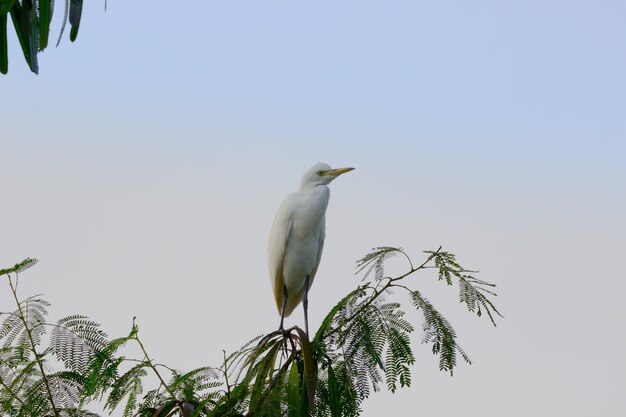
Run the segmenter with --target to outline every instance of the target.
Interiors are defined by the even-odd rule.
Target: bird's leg
[[[284,329],[284,320],[285,310],[287,302],[288,296],[287,288],[284,284],[283,289],[283,300],[281,312],[281,319],[280,324],[279,331],[282,335],[283,339],[283,352],[284,356],[287,356],[287,333]]]
[[[308,328],[308,299],[309,283],[310,277],[308,274],[305,279],[305,290],[303,302],[304,315],[305,323],[305,331],[308,338],[309,333]]]
[[[284,318],[288,295],[286,286],[284,286],[283,289],[283,299],[281,311],[281,320],[280,322],[279,331],[284,334],[285,333],[283,323],[284,325]]]

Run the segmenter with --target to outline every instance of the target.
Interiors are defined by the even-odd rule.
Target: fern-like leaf
[[[501,317],[503,317],[492,302],[487,297],[485,293],[495,297],[498,294],[485,287],[492,288],[496,286],[491,283],[477,279],[470,275],[462,275],[459,280],[459,296],[460,302],[465,303],[469,311],[474,312],[480,317],[483,311],[485,311],[493,325],[497,326],[493,315],[496,314]]]
[[[175,372],[169,385],[170,390],[176,392],[180,395],[180,398],[189,401],[194,401],[198,398],[201,398],[202,391],[218,387],[222,385],[222,383],[216,380],[219,375],[218,371],[214,368],[210,367],[201,367],[183,374]]]
[[[384,273],[384,262],[388,259],[400,253],[404,253],[404,251],[400,248],[385,246],[373,248],[371,252],[367,254],[357,261],[356,270],[355,274],[360,274],[366,267],[367,269],[362,279],[365,280],[373,272],[376,280],[382,280]]]
[[[142,387],[141,378],[148,374],[145,369],[148,366],[147,363],[140,363],[131,368],[118,378],[117,378],[113,384],[105,405],[105,409],[114,410],[126,396],[128,397],[124,413],[125,417],[131,415],[137,402],[137,396],[142,392]]]
[[[20,302],[20,308],[9,315],[0,327],[0,338],[3,342],[4,347],[10,346],[15,342],[21,346],[31,346],[30,338],[37,347],[41,342],[41,337],[45,332],[45,317],[47,314],[47,308],[50,304],[38,296],[34,296]]]
[[[448,285],[452,285],[455,276],[460,278],[462,273],[467,272],[474,272],[472,271],[465,271],[456,260],[456,256],[452,253],[438,250],[440,251],[426,251],[424,252],[430,254],[435,264],[435,267],[438,268],[438,276],[440,280],[445,280]]]
[[[99,328],[99,323],[93,321],[82,315],[73,315],[61,319],[54,328],[51,333],[51,346],[55,354],[70,370],[83,373],[87,370],[90,361],[94,356],[98,352],[104,351],[108,345],[107,334]]]
[[[471,363],[469,357],[456,342],[456,332],[446,318],[441,315],[428,300],[421,295],[419,291],[416,290],[412,292],[413,303],[416,308],[422,311],[424,318],[423,330],[424,332],[423,343],[432,343],[432,352],[439,355],[439,368],[443,371],[448,371],[452,374],[453,370],[456,365],[456,354],[459,353],[467,363]]]
[[[488,294],[494,297],[498,295],[489,288],[495,288],[495,285],[486,281],[480,280],[469,274],[477,272],[464,269],[457,261],[455,255],[449,252],[441,251],[426,251],[434,261],[436,269],[438,267],[438,276],[440,280],[444,280],[448,285],[452,285],[455,277],[459,282],[459,296],[460,302],[465,303],[469,311],[474,312],[480,317],[484,310],[495,327],[496,326],[494,314],[503,317],[492,302],[487,296]]]
[[[19,273],[35,265],[38,261],[37,259],[32,258],[28,258],[10,268],[4,269],[0,269],[0,276],[12,273]]]
[[[46,376],[49,384],[55,405],[69,410],[74,409],[79,405],[81,398],[81,388],[84,381],[82,376],[73,372],[64,371]]]
[[[336,304],[327,315],[324,319],[318,330],[315,335],[313,341],[313,345],[317,346],[327,331],[335,320],[338,313],[343,311],[345,313],[346,308],[349,304],[353,304],[357,299],[362,297],[366,294],[365,291],[365,287],[360,286],[351,292]]]

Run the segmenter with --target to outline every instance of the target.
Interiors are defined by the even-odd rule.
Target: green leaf
[[[419,311],[421,308],[424,318],[424,322],[423,326],[424,334],[423,343],[432,343],[432,350],[433,354],[439,354],[439,367],[441,371],[449,371],[451,375],[456,364],[456,354],[459,353],[466,362],[471,364],[469,357],[457,343],[455,331],[447,319],[440,314],[428,300],[421,295],[419,291],[416,290],[412,292],[413,304]]]
[[[80,25],[82,10],[83,0],[71,0],[70,5],[69,16],[69,20],[71,27],[70,35],[70,39],[73,43],[76,39]]]
[[[184,374],[180,374],[175,372],[172,380],[169,385],[172,391],[182,391],[184,399],[191,400],[192,398],[193,391],[200,391],[204,389],[212,388],[223,385],[222,383],[217,381],[209,381],[217,378],[217,371],[211,367],[199,367]]]
[[[388,344],[385,367],[386,380],[388,388],[391,392],[397,391],[397,381],[399,381],[401,387],[410,386],[411,378],[409,366],[414,364],[415,359],[410,346],[410,340],[408,334],[393,328],[389,330],[388,340]]]
[[[250,399],[250,405],[251,409],[257,408],[262,401],[263,401],[265,392],[267,388],[266,381],[268,381],[268,385],[271,380],[277,353],[281,347],[282,341],[277,340],[262,360],[255,366],[257,371],[254,385],[253,386]]]
[[[11,268],[4,269],[0,270],[0,276],[7,274],[14,273],[19,273],[35,265],[38,261],[37,259],[29,258],[28,258],[23,261],[15,265]]]
[[[462,275],[459,279],[459,299],[461,303],[465,303],[469,311],[476,312],[477,316],[482,316],[482,310],[486,311],[495,328],[496,324],[492,312],[501,317],[503,317],[492,302],[487,297],[485,293],[489,294],[495,297],[497,294],[491,290],[484,287],[492,288],[496,286],[488,282],[477,279],[470,275]]]
[[[3,15],[9,12],[9,11],[13,6],[15,4],[16,0],[0,0],[0,15]]]
[[[358,287],[346,296],[338,303],[331,310],[324,319],[317,332],[316,333],[312,344],[315,346],[319,345],[326,331],[332,323],[337,313],[343,308],[355,297],[363,295],[364,291],[364,287]]]
[[[303,416],[301,408],[300,391],[300,380],[297,362],[294,360],[291,366],[288,380],[287,391],[287,397],[288,417],[301,417]]]
[[[337,379],[335,373],[331,364],[329,364],[328,369],[328,383],[329,405],[331,413],[331,417],[341,417],[341,410],[340,395],[337,384]]]
[[[120,377],[116,379],[112,386],[104,408],[113,411],[127,395],[128,397],[124,412],[124,417],[126,417],[131,414],[136,404],[137,396],[142,390],[141,378],[145,377],[147,373],[144,368],[148,367],[147,363],[143,362],[134,366]]]
[[[50,341],[51,348],[57,358],[63,362],[67,368],[82,373],[86,372],[89,365],[90,359],[94,357],[96,353],[104,351],[108,345],[107,334],[100,329],[100,324],[82,315],[73,315],[64,318],[58,321],[57,325],[53,328]]]
[[[391,257],[401,253],[405,254],[402,248],[398,248],[385,246],[373,248],[372,251],[357,261],[356,270],[355,274],[359,273],[369,266],[364,275],[363,280],[367,278],[373,270],[374,271],[375,279],[378,280],[382,279],[384,271],[383,268],[384,261]]]
[[[39,36],[38,33],[38,25],[36,21],[36,12],[33,7],[32,0],[24,0],[21,5],[15,3],[10,12],[17,36],[25,58],[32,72],[38,74],[38,62],[37,57]]]
[[[50,24],[52,19],[54,2],[53,0],[39,0],[39,50],[41,51],[46,48],[48,44]]]
[[[7,33],[7,17],[6,13],[0,13],[0,73],[7,74],[8,70],[8,56]]]
[[[308,337],[304,331],[299,328],[295,328],[300,338],[298,338],[302,354],[304,367],[303,372],[303,387],[306,387],[306,395],[310,409],[314,403],[314,395],[316,374],[317,370],[314,362],[310,343]]]
[[[308,394],[310,390],[309,391],[309,386],[307,383],[307,379],[303,377],[302,384],[302,388],[300,398],[300,402],[301,404],[300,409],[301,417],[310,417],[310,411],[312,408],[312,403],[310,399]]]

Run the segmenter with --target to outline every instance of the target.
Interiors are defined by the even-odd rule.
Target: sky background
[[[310,297],[310,326],[316,329],[326,312],[361,280],[354,275],[354,261],[376,245],[400,245],[419,262],[423,250],[443,248],[456,253],[463,266],[479,269],[481,278],[498,284],[497,305],[505,316],[494,330],[487,320],[469,315],[457,301],[457,292],[426,272],[411,280],[455,326],[461,344],[475,364],[458,366],[453,377],[438,371],[436,358],[414,333],[416,361],[411,389],[373,395],[363,406],[363,416],[410,415],[488,417],[626,415],[626,312],[622,304],[626,288],[626,4],[618,1],[544,1],[462,1],[191,1],[175,7],[164,1],[109,2],[106,14],[102,2],[86,2],[78,42],[64,41],[40,54],[40,75],[31,75],[11,34],[9,74],[0,78],[0,268],[32,256],[41,262],[20,277],[21,297],[42,293],[52,304],[51,319],[82,312],[100,322],[111,336],[127,335],[135,315],[148,352],[159,361],[183,369],[220,363],[223,349],[231,352],[253,336],[275,330],[278,320],[266,268],[266,245],[273,216],[284,196],[296,189],[303,171],[318,161],[357,169],[332,183],[325,251]],[[11,310],[8,285],[0,290],[0,311]],[[63,9],[59,1],[52,31],[56,41]],[[388,267],[391,274],[407,268],[399,258]],[[287,323],[302,324],[302,311],[298,308]],[[412,313],[417,328],[422,318]]]

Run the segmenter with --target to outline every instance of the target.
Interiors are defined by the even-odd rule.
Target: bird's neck
[[[321,210],[322,215],[324,213],[328,204],[330,196],[330,188],[325,185],[316,185],[314,186],[309,186],[300,190],[299,193],[302,198],[301,202],[306,202],[305,205]]]
[[[304,184],[300,186],[299,191],[301,194],[306,195],[321,193],[325,193],[329,191],[329,189],[326,185],[322,184],[317,184],[313,185],[309,184]]]

